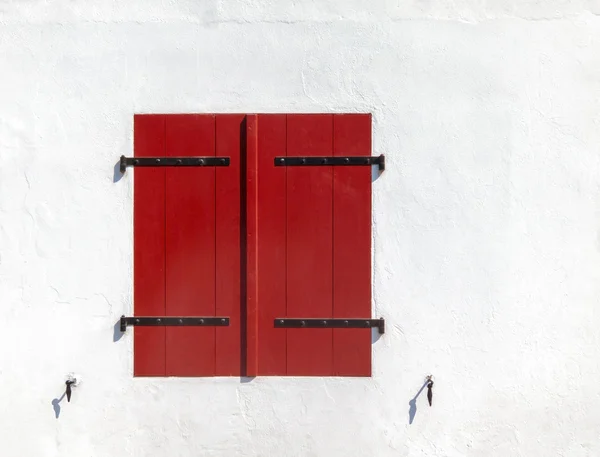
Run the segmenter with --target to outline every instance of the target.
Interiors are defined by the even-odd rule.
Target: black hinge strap
[[[380,171],[385,171],[385,158],[384,154],[379,156],[335,156],[292,157],[276,157],[274,161],[275,166],[359,166],[363,166],[378,165]]]
[[[125,332],[127,326],[229,326],[229,317],[187,317],[179,316],[141,317],[136,316],[130,317],[122,316],[120,320],[120,331]]]
[[[120,161],[120,169],[121,173],[125,172],[127,167],[131,166],[146,167],[170,166],[177,167],[189,167],[222,166],[229,166],[230,162],[230,157],[216,157],[212,156],[196,157],[129,157],[121,156]]]
[[[321,319],[311,318],[278,318],[274,320],[274,327],[279,328],[356,328],[378,328],[380,334],[385,334],[385,321],[383,318],[377,319],[348,319],[338,318],[334,319],[326,318]]]

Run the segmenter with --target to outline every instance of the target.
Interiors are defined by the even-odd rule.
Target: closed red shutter
[[[335,166],[307,166],[273,167],[275,158],[283,156],[371,156],[371,116],[364,114],[344,115],[258,115],[259,178],[258,183],[258,268],[259,286],[258,375],[342,376],[371,376],[371,329],[319,329],[273,328],[275,318],[371,318],[371,167]]]
[[[134,338],[134,375],[139,376],[195,376],[238,375],[240,371],[240,274],[240,187],[240,133],[244,116],[184,115],[139,115],[134,118],[134,152],[136,157],[176,157],[228,155],[232,164],[228,167],[161,167],[136,169],[134,183],[134,315],[139,316],[229,316],[229,327],[137,327]]]
[[[138,167],[134,181],[134,316],[227,316],[229,326],[137,326],[134,333],[135,376],[229,376],[234,375],[371,376],[371,328],[332,328],[324,323],[322,328],[279,328],[274,325],[275,319],[371,319],[371,166],[318,165],[314,166],[275,166],[276,157],[346,157],[371,155],[371,116],[367,114],[330,114],[308,115],[137,115],[134,119],[135,157],[177,157],[208,156],[229,157],[229,166],[168,166]]]

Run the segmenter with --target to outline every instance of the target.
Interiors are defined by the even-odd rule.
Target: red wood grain
[[[332,167],[312,167],[292,166],[287,168],[287,316],[294,318],[333,317],[332,262],[333,243],[332,238],[332,192],[333,174]],[[333,373],[332,329],[287,329],[287,375],[327,376]],[[287,156],[330,156],[333,152],[333,116],[328,114],[318,115],[287,115]]]
[[[246,294],[247,301],[246,330],[246,376],[256,376],[258,372],[258,356],[257,347],[259,339],[258,330],[258,284],[259,280],[258,265],[258,173],[257,165],[258,155],[257,133],[258,125],[257,115],[248,115],[246,121],[246,198],[246,275]]]
[[[243,345],[241,323],[242,312],[241,249],[241,169],[240,152],[243,146],[245,123],[245,116],[237,114],[218,114],[216,118],[216,155],[230,157],[230,165],[226,167],[216,167],[216,266],[216,316],[230,316],[230,323],[228,327],[216,327],[216,367],[215,374],[219,376],[232,376],[241,374],[241,350]]]
[[[286,189],[286,167],[274,167],[274,157],[286,155],[286,114],[263,114],[258,116],[258,209],[258,251],[257,266],[259,274],[258,289],[258,327],[259,331],[258,350],[258,375],[285,375],[287,371],[287,352],[286,329],[275,329],[273,323],[275,318],[286,316]]]
[[[134,315],[143,316],[160,316],[165,314],[165,168],[137,168],[134,174],[134,209],[133,213],[134,237]],[[165,376],[165,327],[136,327],[134,331],[134,376]],[[158,115],[135,115],[134,120],[134,157],[165,156],[165,117]]]
[[[334,167],[333,186],[333,317],[338,318],[371,318],[371,171],[369,167],[338,166]],[[333,329],[333,344],[334,376],[371,376],[371,329]],[[367,114],[334,115],[334,156],[371,156],[371,116]]]
[[[214,316],[216,311],[215,298],[215,265],[216,261],[215,228],[215,167],[174,167],[166,169],[166,316]],[[167,351],[166,376],[214,376],[216,371],[215,327],[166,327]],[[169,115],[166,119],[166,156],[215,156],[215,117],[211,115]]]

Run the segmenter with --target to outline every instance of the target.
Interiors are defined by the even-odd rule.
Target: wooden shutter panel
[[[274,318],[371,318],[371,167],[332,166],[274,167],[274,158],[284,156],[371,156],[371,116],[362,114],[344,115],[258,115],[258,232],[259,236],[258,247],[258,375],[341,376],[371,376],[371,329],[286,329],[273,327]]]
[[[135,315],[165,316],[165,168],[138,168],[135,173],[134,186],[134,310]],[[138,327],[134,333],[134,376],[165,376],[166,365],[165,327]],[[138,157],[159,157],[165,155],[165,117],[157,115],[134,116],[134,154]]]
[[[371,168],[369,167],[343,167],[333,167],[333,318],[371,317]],[[333,374],[337,376],[371,376],[371,329],[333,329]],[[371,115],[335,115],[334,120],[334,156],[371,156]]]
[[[136,327],[134,339],[134,375],[139,376],[197,376],[236,375],[240,373],[240,219],[240,138],[243,116],[223,115],[139,115],[134,118],[134,156],[139,157],[173,157],[225,155],[230,157],[230,166],[217,169],[213,167],[171,167],[137,168],[134,180],[134,315],[139,316],[229,316],[229,327]]]

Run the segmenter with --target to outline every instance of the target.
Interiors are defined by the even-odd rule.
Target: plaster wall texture
[[[253,1],[0,1],[0,404],[0,438],[3,456],[400,456],[600,456],[600,90],[600,1],[385,0]],[[373,317],[385,316],[388,332],[373,344],[373,378],[133,379],[131,330],[122,337],[113,325],[132,310],[132,171],[121,177],[115,166],[121,154],[132,155],[132,114],[161,112],[373,112],[373,155],[386,154],[387,170],[373,184]],[[423,393],[415,400],[412,424],[408,411],[427,374],[435,375],[434,405],[430,408]],[[69,372],[82,376],[70,403],[59,399]]]

